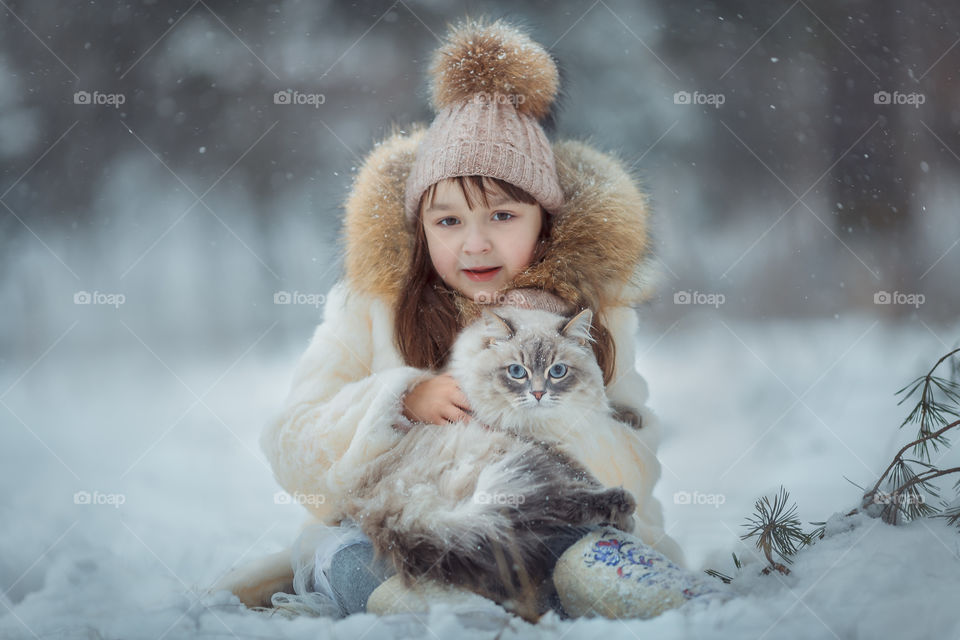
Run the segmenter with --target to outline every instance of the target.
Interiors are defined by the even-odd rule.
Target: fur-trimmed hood
[[[634,305],[649,297],[647,274],[651,248],[647,199],[619,160],[582,142],[566,140],[552,144],[565,205],[555,214],[550,242],[544,260],[515,277],[512,288],[534,287],[544,289],[575,305],[589,307],[599,313],[614,306]],[[398,131],[370,151],[356,177],[346,204],[344,229],[346,282],[352,289],[383,299],[392,308],[401,294],[411,260],[415,229],[406,222],[404,211],[405,185],[425,128],[418,124],[408,132]],[[471,314],[477,312],[474,302],[459,295],[460,310]]]

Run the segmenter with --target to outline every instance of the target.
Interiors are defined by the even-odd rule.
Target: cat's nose
[[[545,391],[530,391],[531,394],[539,401],[545,393]]]

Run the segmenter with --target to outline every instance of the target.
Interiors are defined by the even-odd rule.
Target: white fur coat
[[[394,445],[404,435],[393,426],[410,424],[402,414],[402,394],[432,373],[406,366],[393,344],[393,316],[383,300],[351,289],[341,281],[328,294],[322,323],[317,327],[310,344],[296,368],[291,389],[280,413],[264,430],[260,442],[280,484],[324,524],[337,524],[343,515],[336,509],[344,487],[353,485],[363,465]],[[624,486],[638,502],[635,534],[680,564],[684,562],[679,546],[664,532],[661,504],[651,495],[661,469],[655,455],[659,442],[659,424],[646,406],[647,384],[634,368],[637,316],[630,307],[608,309],[604,318],[616,345],[616,374],[606,390],[612,403],[633,409],[642,418],[642,429],[623,426],[622,432],[602,439],[585,429],[569,434],[569,449],[603,484],[611,487]]]

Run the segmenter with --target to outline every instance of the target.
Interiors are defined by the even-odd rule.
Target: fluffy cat
[[[634,497],[622,488],[607,488],[563,450],[563,434],[572,429],[590,429],[615,418],[604,391],[603,377],[590,346],[590,309],[569,318],[546,311],[503,307],[463,329],[454,344],[447,370],[459,383],[473,411],[471,420],[444,425],[416,424],[396,446],[369,464],[361,484],[353,488],[344,510],[370,538],[378,555],[388,556],[407,585],[422,575],[459,585],[500,602],[534,590],[548,577],[557,557],[547,542],[565,537],[572,543],[592,525],[610,524],[628,532],[633,528]]]

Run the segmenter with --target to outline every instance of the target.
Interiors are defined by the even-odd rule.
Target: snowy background
[[[652,405],[664,421],[662,498],[669,532],[685,547],[689,566],[733,572],[730,553],[751,557],[738,538],[756,499],[786,486],[806,523],[850,508],[907,437],[893,392],[925,371],[959,340],[960,217],[956,212],[960,166],[960,9],[941,3],[716,2],[450,3],[28,2],[0,1],[0,539],[0,638],[423,636],[416,618],[387,621],[359,615],[344,621],[268,618],[200,593],[230,567],[288,546],[304,516],[298,506],[283,503],[256,440],[265,421],[280,407],[295,363],[321,314],[319,305],[275,305],[277,291],[323,295],[339,274],[339,208],[358,161],[391,126],[429,118],[421,69],[448,22],[468,13],[519,18],[561,60],[565,93],[552,135],[584,138],[623,155],[650,192],[657,216],[658,290],[641,314],[637,367],[650,383]],[[748,564],[731,602],[672,611],[653,621],[511,622],[503,637],[818,637],[960,636],[952,605],[960,579],[960,537],[937,520],[895,528],[868,519],[800,556],[790,577],[760,576]],[[320,106],[274,104],[275,91],[324,95]],[[442,610],[425,619],[439,637],[453,636],[460,621]]]

